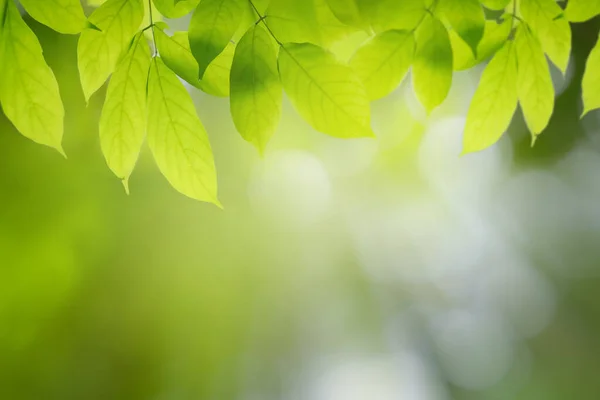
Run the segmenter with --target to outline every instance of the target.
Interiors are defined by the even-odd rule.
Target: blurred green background
[[[412,93],[409,78],[391,97],[373,104],[373,121],[379,139],[342,141],[313,132],[286,103],[280,128],[263,159],[235,131],[228,114],[229,102],[193,91],[193,97],[214,149],[224,210],[190,200],[171,189],[145,149],[132,178],[130,197],[106,167],[98,142],[98,119],[105,93],[101,90],[86,107],[78,80],[75,37],[59,35],[29,20],[59,81],[66,110],[65,150],[69,160],[22,137],[0,113],[0,399],[156,399],[290,399],[297,400],[596,399],[600,397],[600,200],[600,114],[594,111],[581,121],[580,83],[585,57],[595,42],[600,24],[597,19],[574,27],[574,54],[566,78],[553,70],[558,96],[552,123],[533,149],[521,116],[516,117],[507,136],[496,147],[480,153],[458,158],[465,113],[482,68],[457,74],[447,103],[427,117]],[[349,43],[337,46],[340,57],[347,56]]]

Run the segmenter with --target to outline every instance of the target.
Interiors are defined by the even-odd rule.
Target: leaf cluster
[[[568,66],[571,49],[571,23],[584,22],[600,14],[600,0],[571,0],[566,4],[552,0],[133,0],[90,0],[97,8],[87,17],[79,0],[18,0],[30,17],[62,34],[78,34],[78,69],[86,101],[108,81],[108,88],[99,124],[100,144],[109,167],[126,186],[144,142],[148,145],[160,170],[175,189],[191,198],[219,205],[215,165],[209,139],[183,81],[213,96],[229,97],[231,117],[239,134],[262,153],[279,125],[284,91],[299,114],[316,130],[341,139],[374,136],[370,121],[370,102],[388,96],[410,74],[416,96],[429,113],[439,106],[447,97],[455,71],[468,69],[480,63],[487,62],[467,115],[463,152],[479,151],[493,145],[504,134],[517,107],[521,107],[533,141],[544,131],[553,112],[555,95],[549,68],[550,61],[564,74]],[[4,113],[22,135],[62,152],[64,110],[55,76],[46,63],[38,39],[23,20],[14,0],[0,0],[0,103]],[[584,114],[600,106],[600,42],[590,53],[582,83]],[[333,44],[356,32],[366,32],[369,36],[347,63],[339,60],[330,50]],[[192,14],[188,30],[172,33],[161,17],[179,18]]]

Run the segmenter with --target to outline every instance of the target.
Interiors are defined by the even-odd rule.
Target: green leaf
[[[536,36],[538,37],[545,52],[553,63],[565,74],[569,60],[571,48],[571,29],[569,24],[562,14],[562,10],[557,4],[555,0],[520,0],[519,4],[522,17],[529,25]]]
[[[143,0],[108,0],[92,13],[88,20],[103,31],[85,29],[81,34],[78,44],[78,65],[82,87],[86,101],[101,87],[113,71],[123,51],[127,49],[130,42],[140,26],[144,13]]]
[[[187,32],[176,32],[173,36],[169,37],[162,30],[158,29],[155,32],[157,46],[163,62],[168,67],[179,76],[193,86],[211,95],[219,97],[228,97],[230,89],[229,77],[235,46],[230,42],[226,48],[208,67],[202,80],[198,79],[198,65],[190,50]]]
[[[128,190],[127,181],[133,170],[144,139],[146,126],[146,87],[151,58],[149,49],[142,31],[135,37],[127,54],[118,64],[110,80],[99,124],[100,144],[108,165],[115,175],[123,180],[126,190]]]
[[[378,34],[359,49],[351,59],[350,65],[357,73],[364,85],[371,100],[383,98],[392,92],[404,78],[412,62],[415,49],[415,41],[413,36],[409,31],[392,30]]]
[[[429,113],[444,101],[450,89],[452,81],[453,65],[453,55],[449,37],[445,27],[440,21],[430,16],[427,16],[416,31],[416,53],[412,73],[413,86],[418,99]]]
[[[333,13],[338,20],[347,25],[356,27],[361,28],[365,27],[365,23],[360,9],[359,2],[361,0],[326,0],[326,2]]]
[[[200,0],[153,0],[153,2],[158,11],[164,16],[171,19],[174,19],[182,17],[186,15],[190,12],[199,4]]]
[[[197,200],[213,203],[220,206],[217,196],[217,180],[212,151],[206,131],[196,113],[191,97],[181,82],[173,72],[167,68],[160,58],[156,57],[152,60],[148,81],[148,118],[147,125],[148,143],[157,164],[160,170],[174,188],[183,194]]]
[[[590,111],[596,109],[600,108],[600,38],[592,50],[587,60],[585,71],[582,82],[582,93],[584,106],[584,110],[582,117]]]
[[[440,0],[439,8],[440,8],[444,18],[447,20],[453,29],[470,47],[476,57],[478,45],[484,35],[485,21],[485,17],[484,12],[478,0]]]
[[[244,13],[244,9],[242,0],[203,0],[198,6],[192,17],[189,27],[189,41],[192,53],[197,61],[199,66],[199,78],[202,78],[207,68],[214,59],[225,49],[235,33],[242,20]]]
[[[375,32],[381,32],[392,29],[403,30],[410,30],[415,28],[424,18],[427,14],[427,6],[424,0],[381,0],[377,1],[369,0],[362,0],[362,5],[365,13],[369,19]]]
[[[271,0],[270,4],[266,11],[266,21],[269,27],[280,42],[286,43],[297,42],[297,43],[306,42],[317,44],[321,44],[320,29],[315,8],[315,4],[313,0],[298,1],[299,0]]]
[[[19,0],[22,6],[32,18],[58,32],[65,34],[75,34],[79,33],[86,27],[87,19],[83,11],[80,0]]]
[[[583,22],[588,20],[600,14],[600,1],[596,0],[569,0],[567,4],[566,8],[564,12],[567,19],[572,22]]]
[[[267,143],[274,133],[281,117],[282,99],[282,86],[279,80],[277,68],[277,52],[272,39],[262,26],[257,25],[245,34],[237,45],[231,71],[231,96],[230,107],[233,121],[238,131],[244,139],[254,144],[262,154]]]
[[[491,10],[495,10],[499,11],[505,9],[505,7],[507,7],[511,0],[480,0],[481,4],[485,7]]]
[[[533,141],[546,127],[554,110],[554,89],[547,60],[538,39],[532,33],[526,24],[521,24],[517,30],[514,44],[516,53],[518,69],[517,84],[519,101],[528,127],[533,136]]]
[[[12,0],[8,0],[8,4],[0,4],[5,12],[3,23],[0,27],[0,57],[4,62],[0,63],[0,101],[4,113],[20,133],[34,141],[55,148],[63,155],[62,144],[64,111],[57,82],[53,73],[46,63],[40,44],[35,35],[23,20],[16,6]]]
[[[453,68],[458,71],[465,70],[470,68],[484,61],[490,57],[500,49],[509,36],[511,31],[512,23],[510,18],[506,18],[503,22],[499,24],[494,21],[486,21],[484,35],[477,48],[477,57],[475,57],[472,50],[458,35],[455,31],[450,31],[449,34],[453,51]]]
[[[482,150],[496,143],[507,129],[512,119],[518,103],[517,76],[517,69],[516,56],[513,47],[513,41],[508,41],[494,56],[483,72],[479,85],[472,99],[467,117],[463,141],[463,154]]]
[[[329,135],[344,138],[374,136],[370,126],[370,114],[369,101],[364,87],[352,69],[342,64],[329,52],[315,45],[306,43],[298,44],[293,43],[284,45],[280,50],[278,64],[283,86],[292,103],[301,116],[316,130]]]

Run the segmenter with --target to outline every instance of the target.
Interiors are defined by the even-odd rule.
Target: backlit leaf
[[[199,78],[202,78],[207,68],[214,59],[225,49],[237,30],[241,22],[245,11],[242,0],[203,0],[198,6],[192,17],[189,27],[189,41],[191,50],[199,66]]]
[[[308,42],[316,44],[321,44],[320,29],[315,8],[315,4],[314,0],[297,1],[298,0],[271,0],[270,4],[266,11],[266,21],[269,27],[280,41],[284,43],[293,42]]]
[[[485,7],[491,10],[502,10],[506,7],[507,7],[511,0],[480,0],[484,7]]]
[[[194,199],[213,203],[220,206],[217,196],[217,183],[216,174],[212,151],[206,131],[198,117],[190,95],[174,73],[164,64],[160,58],[155,57],[151,63],[148,81],[148,117],[147,126],[148,144],[160,170],[174,188],[185,195]]]
[[[375,32],[380,32],[393,29],[404,30],[410,30],[414,28],[421,22],[427,14],[427,5],[424,0],[381,0],[377,1],[367,0],[362,0],[364,12],[368,17]]]
[[[413,59],[415,48],[415,43],[413,35],[407,31],[391,30],[377,35],[360,48],[350,61],[350,65],[357,73],[364,85],[371,100],[379,99],[388,95],[398,86],[408,71]]]
[[[439,6],[444,17],[449,23],[453,29],[470,47],[476,56],[478,45],[484,35],[485,21],[485,16],[482,8],[478,0],[440,0]]]
[[[229,96],[229,78],[232,60],[235,46],[230,42],[226,48],[208,67],[202,80],[198,79],[198,65],[190,50],[187,32],[176,32],[171,38],[158,28],[155,33],[158,48],[163,62],[173,71],[179,76],[195,87],[202,90],[207,93],[219,97],[225,97]]]
[[[5,4],[0,3],[5,12],[3,23],[0,27],[0,58],[2,62],[0,66],[0,101],[4,113],[20,133],[34,141],[54,148],[63,154],[62,145],[64,111],[57,82],[52,71],[48,66],[43,56],[42,49],[35,35],[23,20],[16,6],[12,0],[8,0]]]
[[[600,14],[600,1],[596,0],[569,0],[566,7],[565,12],[566,19],[572,22],[583,22],[588,20]]]
[[[547,60],[538,39],[532,33],[526,24],[521,24],[517,30],[514,44],[516,53],[518,68],[518,75],[517,82],[519,101],[528,127],[534,138],[543,131],[549,122],[554,106],[554,89]]]
[[[80,78],[86,101],[101,87],[113,71],[123,51],[128,48],[130,42],[140,26],[144,13],[144,8],[141,0],[108,0],[92,13],[89,18],[90,22],[101,30],[85,29],[81,34],[78,44],[78,66],[80,74]]]
[[[140,32],[135,37],[126,56],[118,64],[110,80],[99,124],[100,144],[108,166],[116,176],[122,179],[127,190],[127,181],[133,170],[144,139],[146,127],[146,88],[151,56],[144,34]]]
[[[442,103],[446,97],[451,87],[453,70],[453,59],[452,50],[449,37],[445,27],[440,21],[430,16],[427,16],[416,31],[416,44],[417,48],[412,71],[413,86],[418,99],[428,112],[432,111],[436,107]]]
[[[583,115],[587,114],[589,111],[600,108],[600,38],[592,50],[587,60],[585,71],[582,82],[582,86],[584,109]]]
[[[184,16],[193,10],[198,4],[201,0],[152,0],[155,6],[161,14],[168,18],[174,19],[179,18]]]
[[[359,1],[355,0],[325,0],[333,13],[339,21],[350,26],[361,27],[365,26],[359,4]]]
[[[58,32],[65,34],[76,34],[82,31],[86,26],[87,20],[82,8],[80,0],[20,0],[21,4],[28,14],[36,20]]]
[[[480,63],[493,55],[496,51],[500,49],[510,34],[512,23],[510,18],[506,18],[503,22],[499,24],[494,21],[486,21],[484,35],[477,48],[477,57],[475,57],[472,50],[458,35],[455,31],[450,31],[449,34],[453,51],[453,60],[454,70],[466,70]]]
[[[518,103],[517,76],[517,66],[515,52],[513,46],[513,41],[508,41],[494,56],[483,72],[479,85],[473,97],[468,111],[463,141],[463,154],[482,150],[496,143],[507,129],[512,119]]]
[[[518,2],[522,17],[529,25],[534,33],[539,39],[543,49],[553,63],[564,73],[567,68],[569,60],[571,48],[571,29],[569,24],[562,14],[562,9],[557,4],[555,0],[522,0]]]
[[[274,133],[281,116],[282,98],[282,89],[277,70],[277,53],[273,40],[261,25],[257,25],[246,33],[237,45],[231,71],[231,101],[230,106],[232,118],[237,129],[244,139],[254,144],[261,153]]]
[[[306,43],[300,44],[284,44],[280,50],[278,64],[283,87],[297,111],[315,130],[334,136],[344,138],[373,136],[370,124],[370,114],[369,101],[364,87],[352,69],[342,64],[329,52],[315,45]]]

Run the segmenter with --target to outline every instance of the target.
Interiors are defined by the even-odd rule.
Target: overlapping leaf
[[[414,36],[409,31],[395,30],[390,30],[377,35],[358,50],[351,60],[350,64],[362,81],[371,100],[383,98],[392,92],[400,83],[408,71],[413,59],[415,48]]]
[[[152,0],[155,6],[161,14],[168,18],[179,18],[184,16],[193,10],[198,4],[201,0]]]
[[[366,0],[362,0],[363,12],[369,20],[375,32],[381,32],[392,29],[407,30],[414,29],[423,19],[427,14],[427,5],[425,0],[380,0],[376,1]]]
[[[191,52],[189,45],[187,32],[176,32],[173,36],[169,37],[161,29],[156,29],[155,34],[157,45],[163,61],[167,66],[179,76],[195,87],[202,90],[207,93],[219,97],[225,97],[229,96],[230,80],[230,72],[235,46],[230,42],[223,52],[213,60],[206,70],[202,80],[198,79],[199,73],[199,68],[197,63]]]
[[[359,78],[348,66],[342,64],[329,52],[315,45],[306,43],[300,44],[284,44],[280,51],[278,63],[283,87],[299,114],[318,131],[337,137],[345,138],[369,136],[373,135],[370,125],[370,116],[369,101],[365,90]]]
[[[429,112],[441,104],[446,97],[451,87],[453,70],[453,59],[452,50],[449,37],[446,29],[440,21],[433,17],[427,16],[416,31],[416,40],[417,48],[412,71],[413,86],[416,94],[421,103],[425,108]]]
[[[101,87],[113,71],[122,53],[127,47],[140,26],[144,15],[144,8],[142,0],[108,0],[92,13],[88,20],[100,30],[86,28],[81,34],[78,44],[78,65],[82,87],[86,100]]]
[[[564,73],[568,65],[571,49],[571,29],[569,24],[555,0],[523,0],[518,2],[523,19],[527,22],[536,36],[538,37],[545,52],[553,63]]]
[[[517,82],[519,101],[528,127],[534,138],[546,128],[552,114],[554,106],[554,90],[548,64],[538,39],[532,34],[527,24],[521,24],[517,30],[514,44],[517,58],[518,68]]]
[[[237,46],[231,71],[231,113],[235,126],[244,139],[254,144],[262,153],[268,141],[274,133],[281,116],[282,98],[282,89],[277,70],[277,53],[272,39],[262,26],[258,25],[249,30],[242,38]]]
[[[444,17],[449,23],[453,29],[469,46],[476,57],[477,54],[477,48],[484,34],[485,22],[485,16],[482,8],[478,0],[440,0],[440,6],[441,12]]]
[[[216,172],[211,148],[206,131],[197,115],[191,97],[177,77],[159,58],[155,57],[151,64],[148,82],[148,119],[147,126],[148,144],[160,170],[174,188],[183,194],[194,199],[220,205],[217,196],[217,185]]]
[[[144,139],[146,127],[146,86],[151,57],[150,52],[143,33],[139,32],[135,37],[126,56],[118,64],[110,80],[99,124],[100,142],[103,153],[109,167],[117,177],[123,180],[126,190],[128,179],[133,170]]]
[[[199,78],[202,78],[206,70],[211,63],[228,45],[242,21],[245,10],[243,0],[203,0],[198,6],[193,15],[190,23],[188,32],[190,47],[199,67]]]
[[[76,34],[82,31],[86,27],[87,21],[80,0],[19,0],[26,12],[39,22],[53,29],[58,32],[66,34]]]
[[[484,35],[477,48],[477,56],[474,55],[472,49],[459,37],[457,33],[453,30],[449,32],[453,53],[453,60],[454,70],[466,70],[478,64],[492,56],[498,50],[499,50],[508,38],[511,31],[512,23],[511,19],[507,18],[500,23],[493,21],[486,21]]]
[[[62,145],[64,111],[57,82],[53,73],[46,63],[42,53],[42,49],[35,35],[23,20],[16,6],[12,0],[0,1],[1,9],[5,12],[0,27],[0,102],[4,113],[20,133],[38,143],[53,147],[63,154]]]

